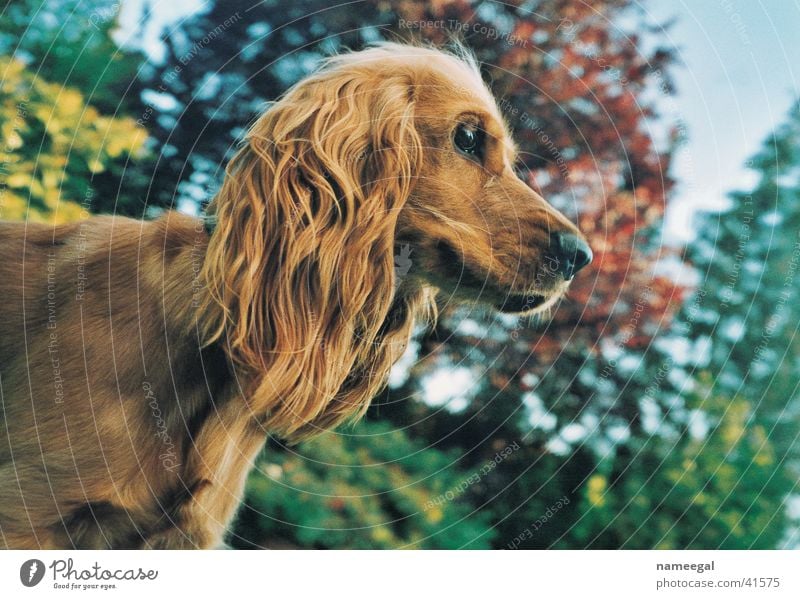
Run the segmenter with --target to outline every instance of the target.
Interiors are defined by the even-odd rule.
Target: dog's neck
[[[245,404],[242,413],[265,425],[268,431],[296,438],[312,436],[351,417],[356,417],[363,413],[373,396],[387,382],[390,368],[403,355],[416,322],[431,313],[432,291],[407,279],[393,291],[393,298],[376,338],[354,345],[346,371],[341,370],[336,346],[332,345],[329,353],[324,345],[317,354],[325,363],[305,364],[288,352],[275,352],[266,354],[275,358],[260,368],[238,364],[226,333],[210,343],[222,349],[229,362],[229,396],[240,395]],[[213,223],[192,219],[190,235],[184,216],[172,214],[168,219],[170,235],[174,224],[178,225],[180,241],[174,241],[174,255],[164,266],[165,301],[189,345],[199,348],[209,342],[207,335],[222,322],[225,316],[222,308],[207,299],[208,290],[197,277],[197,261],[207,249],[210,238],[207,230]],[[314,408],[293,406],[286,398],[297,397],[295,390],[307,385],[308,368],[337,369],[341,378],[340,387],[310,388],[305,392],[306,402],[313,402]],[[334,338],[326,341],[335,344],[345,341]],[[265,347],[275,345],[268,339],[264,339]]]

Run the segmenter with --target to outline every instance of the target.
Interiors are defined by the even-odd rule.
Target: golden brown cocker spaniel
[[[220,545],[241,499],[246,476],[268,433],[296,441],[361,416],[405,348],[416,319],[431,311],[435,295],[486,304],[507,312],[537,312],[553,304],[592,254],[574,226],[514,175],[515,149],[496,105],[471,58],[426,48],[386,44],[330,59],[321,70],[297,84],[259,118],[228,167],[224,184],[209,209],[217,224],[211,232],[200,219],[172,212],[150,222],[107,216],[55,227],[29,223],[0,223],[0,387],[3,425],[0,429],[0,545],[12,548],[206,548]],[[410,248],[408,273],[395,272],[395,247]]]

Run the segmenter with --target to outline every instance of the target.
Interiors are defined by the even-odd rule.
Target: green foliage
[[[460,470],[457,455],[425,447],[423,443],[412,441],[406,433],[385,423],[363,423],[353,430],[331,433],[292,449],[268,449],[248,481],[246,501],[233,542],[241,546],[288,542],[306,547],[329,548],[487,548],[493,536],[486,512],[472,513],[474,508],[455,491],[464,487],[475,473]]]
[[[766,140],[747,165],[756,173],[756,182],[752,189],[730,194],[731,207],[721,212],[705,215],[698,227],[700,234],[690,249],[690,255],[702,279],[694,298],[686,304],[674,332],[706,347],[705,351],[693,351],[682,357],[684,367],[704,368],[709,374],[708,384],[713,394],[748,402],[754,424],[761,430],[773,453],[776,478],[785,483],[784,496],[796,492],[795,485],[786,483],[786,476],[796,481],[800,473],[800,445],[797,441],[800,377],[798,324],[800,320],[800,181],[800,104],[796,104],[785,121]],[[773,493],[772,500],[784,506],[784,501]]]
[[[21,61],[0,56],[0,72],[4,73],[0,85],[0,129],[4,143],[0,148],[0,162],[3,166],[0,182],[0,218],[13,220],[24,219],[53,222],[61,222],[86,216],[84,211],[95,205],[93,199],[97,192],[93,185],[93,175],[105,173],[119,181],[128,162],[143,157],[147,133],[130,118],[102,116],[93,106],[87,104],[79,91],[46,81],[33,74]]]
[[[131,111],[131,105],[136,104],[139,87],[135,85],[137,73],[145,58],[140,52],[120,48],[113,38],[117,25],[117,19],[120,3],[101,0],[13,0],[0,10],[0,54],[13,56],[27,65],[40,77],[52,83],[80,90],[89,103],[103,113],[112,115]]]
[[[787,473],[776,460],[775,453],[764,428],[755,422],[750,404],[740,397],[730,401],[711,395],[702,400],[693,400],[713,425],[707,434],[694,436],[686,432],[671,438],[656,434],[631,443],[628,451],[601,462],[596,471],[587,481],[582,492],[581,516],[571,533],[582,546],[605,548],[710,549],[774,548],[779,545],[787,525],[784,501],[793,484]]]

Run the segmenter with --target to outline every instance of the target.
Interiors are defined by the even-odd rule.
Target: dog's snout
[[[591,263],[593,257],[592,250],[586,242],[575,234],[567,232],[559,232],[551,235],[550,252],[555,262],[557,272],[563,276],[565,280],[570,281],[577,272],[586,266]]]

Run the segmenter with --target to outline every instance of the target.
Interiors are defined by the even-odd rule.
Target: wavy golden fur
[[[227,169],[224,184],[209,209],[218,224],[209,236],[202,220],[172,212],[150,222],[103,216],[58,227],[21,223],[0,223],[0,294],[5,300],[0,328],[0,395],[3,418],[0,433],[0,544],[13,548],[215,547],[221,544],[241,499],[245,478],[268,433],[296,441],[361,416],[405,349],[415,323],[434,311],[434,300],[477,301],[508,312],[537,312],[553,304],[591,254],[575,228],[514,175],[515,150],[505,124],[473,61],[433,49],[387,44],[328,60],[320,70],[291,89],[258,119]],[[410,247],[413,264],[408,273],[395,272],[396,247]]]
[[[296,438],[320,432],[363,412],[384,381],[390,367],[404,351],[415,315],[428,301],[424,290],[402,299],[389,321],[394,298],[394,235],[399,212],[407,199],[422,156],[421,141],[413,125],[413,102],[409,102],[408,80],[403,73],[382,76],[380,86],[349,57],[330,59],[327,68],[292,90],[257,122],[247,135],[247,144],[229,165],[227,180],[212,206],[220,226],[211,240],[203,273],[210,292],[205,306],[214,312],[221,306],[224,316],[211,332],[211,341],[227,336],[232,357],[248,369],[271,374],[261,379],[250,394],[253,412],[266,414],[265,428],[282,436]]]

